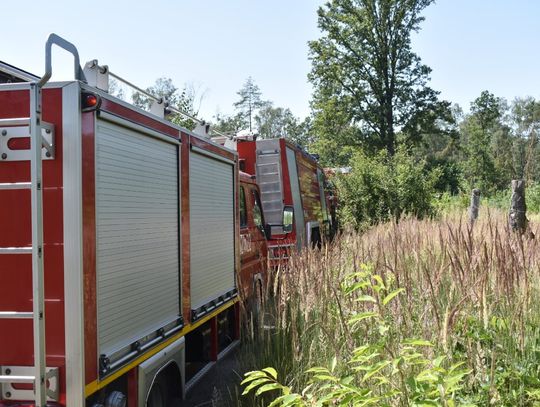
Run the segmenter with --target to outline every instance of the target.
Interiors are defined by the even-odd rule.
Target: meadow
[[[484,209],[474,226],[469,225],[465,212],[456,212],[433,219],[420,220],[408,218],[375,226],[363,233],[345,232],[321,250],[306,250],[292,258],[287,267],[276,271],[267,288],[262,327],[252,323],[246,330],[247,339],[239,352],[241,371],[250,371],[240,389],[230,396],[243,406],[289,405],[294,406],[345,406],[378,405],[384,406],[479,405],[524,406],[540,405],[540,294],[539,289],[540,253],[538,223],[531,221],[531,230],[538,238],[524,237],[509,230],[505,213],[495,209]]]

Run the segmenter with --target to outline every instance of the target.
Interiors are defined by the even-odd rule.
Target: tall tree
[[[255,83],[252,77],[248,77],[242,88],[237,93],[240,98],[237,102],[234,103],[235,108],[239,111],[245,122],[249,127],[250,133],[252,130],[252,120],[256,110],[263,106],[263,102],[261,98],[261,92],[259,88]]]
[[[463,167],[463,172],[471,187],[479,187],[485,193],[504,188],[508,185],[515,172],[512,167],[512,143],[510,129],[504,124],[504,118],[507,107],[506,101],[487,91],[483,91],[480,96],[471,103],[471,112],[461,124],[462,145],[464,154]]]
[[[540,103],[530,96],[524,98],[517,98],[512,102],[510,115],[512,127],[515,135],[514,146],[514,159],[517,175],[529,181],[540,181],[540,165],[538,165],[540,155],[538,139],[540,135]]]
[[[424,18],[419,14],[434,0],[332,0],[318,10],[318,23],[324,34],[319,40],[310,42],[310,57],[312,61],[312,69],[309,78],[316,88],[312,105],[315,115],[315,127],[319,126],[318,131],[329,136],[334,131],[324,129],[328,122],[324,120],[317,120],[317,116],[327,117],[336,114],[340,122],[331,121],[329,126],[347,128],[344,134],[356,144],[375,149],[386,149],[391,156],[396,152],[396,134],[399,129],[416,133],[422,111],[433,110],[432,106],[437,100],[437,93],[427,86],[430,70],[411,49],[411,33],[417,31]]]

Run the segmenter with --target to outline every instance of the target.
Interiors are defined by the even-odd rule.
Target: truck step
[[[32,254],[32,247],[6,247],[4,248],[0,248],[0,254]]]
[[[0,375],[0,383],[33,383],[35,380],[35,376],[26,376],[6,375]]]
[[[0,183],[0,190],[15,190],[30,189],[32,184],[30,183],[32,182],[21,182],[17,183]]]
[[[4,311],[0,312],[0,319],[32,319],[33,317],[33,312],[27,312],[7,311]]]

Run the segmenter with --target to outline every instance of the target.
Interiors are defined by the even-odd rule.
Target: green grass
[[[470,206],[470,195],[461,193],[457,195],[452,195],[445,193],[435,196],[432,202],[438,212],[443,214],[448,213],[463,212]],[[481,207],[500,210],[501,211],[509,211],[511,196],[511,188],[506,189],[508,190],[495,192],[488,196],[481,196]],[[540,184],[534,184],[527,187],[526,192],[527,211],[529,216],[536,217],[540,215]]]

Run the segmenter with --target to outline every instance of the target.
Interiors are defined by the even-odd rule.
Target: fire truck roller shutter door
[[[179,240],[178,143],[169,143],[144,133],[144,129],[127,128],[100,119],[97,123],[96,140],[96,253],[98,328],[98,352],[109,356],[115,353],[119,356],[135,342],[153,335],[159,329],[170,326],[178,319],[180,311],[179,272]]]
[[[191,310],[199,310],[203,307],[211,308],[213,301],[235,289],[235,240],[234,210],[234,163],[221,160],[191,151],[190,156],[190,221],[191,255]]]

